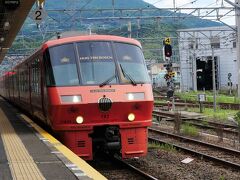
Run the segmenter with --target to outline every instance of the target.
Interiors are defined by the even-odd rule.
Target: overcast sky
[[[231,8],[231,5],[230,5],[223,0],[175,0],[176,5],[176,7],[218,7],[223,5],[224,6],[230,6]],[[143,0],[145,1],[152,4],[157,7],[162,8],[166,8],[173,7],[173,2],[174,0]],[[228,24],[231,25],[235,25],[235,19],[233,18],[224,18],[223,21]],[[233,2],[236,0],[229,0]]]

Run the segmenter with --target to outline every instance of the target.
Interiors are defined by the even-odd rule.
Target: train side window
[[[16,90],[19,91],[19,74],[20,76],[18,69],[16,69]]]
[[[25,65],[24,69],[25,67],[24,72],[24,91],[27,92],[28,86],[28,67],[26,63],[26,67]]]
[[[32,63],[31,72],[32,70],[32,77],[31,82],[32,92],[37,93],[35,94],[40,94],[39,79],[40,81],[39,77],[40,79],[40,71],[39,58],[36,58]]]
[[[21,69],[20,76],[20,87],[22,93],[24,90],[24,73]]]
[[[35,80],[35,61],[33,61],[31,65],[31,90],[34,94],[35,92],[35,82],[34,84]]]
[[[36,66],[36,93],[39,94],[40,94],[40,84],[39,86],[40,82],[40,62],[39,57],[35,60]]]

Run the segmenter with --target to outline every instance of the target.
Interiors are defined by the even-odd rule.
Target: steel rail
[[[192,107],[199,106],[199,103],[196,101],[186,101],[178,99],[175,99],[175,105],[180,106],[188,106]],[[218,106],[222,109],[229,109],[238,110],[240,108],[240,104],[236,103],[225,103],[222,102],[218,103]],[[168,99],[164,96],[154,96],[154,99],[157,100],[166,100]],[[212,105],[213,107],[212,102],[203,102],[203,105],[206,107],[210,107],[211,109]],[[155,105],[163,105],[165,104],[166,106],[166,103],[156,102],[155,101]]]
[[[199,152],[195,150],[178,145],[174,143],[170,143],[153,137],[148,137],[149,140],[156,143],[172,145],[174,147],[178,150],[181,150],[194,155],[199,156],[202,160],[202,158],[206,158],[208,160],[214,161],[223,165],[229,167],[229,166],[235,169],[240,169],[240,164],[232,162],[216,157],[203,153]],[[201,141],[188,138],[177,135],[172,134],[157,130],[158,133],[161,133],[166,135],[167,136],[173,137],[186,141],[191,142],[196,144],[205,146],[210,148],[214,148],[220,150],[221,150],[224,152],[226,152],[240,156],[240,151],[234,150],[235,149],[226,148],[212,144],[203,142]],[[150,132],[152,129],[153,128],[149,128]],[[153,131],[155,131],[154,129]]]
[[[217,123],[218,122],[207,121],[202,119],[196,118],[188,117],[185,115],[181,115],[182,120],[185,121],[192,121],[199,122],[208,123],[206,124],[211,125],[217,127],[230,128],[234,129],[238,128],[237,126],[229,124]],[[175,116],[175,114],[170,112],[160,111],[153,110],[153,114],[156,115],[162,116],[167,118],[168,117],[174,118]]]
[[[130,169],[134,171],[140,175],[147,179],[154,180],[158,180],[158,178],[154,177],[151,175],[147,173],[132,165],[124,161],[117,157],[114,157],[114,160],[117,161],[125,166]]]
[[[209,143],[194,139],[178,135],[174,134],[159,130],[157,130],[153,128],[148,128],[148,130],[156,132],[160,134],[166,135],[170,137],[177,138],[181,140],[182,140],[198,144],[210,147],[211,148],[221,149],[221,150],[226,152],[226,151],[230,153],[233,153],[240,156],[240,151],[237,150],[224,147]]]
[[[198,127],[202,129],[211,129],[217,131],[219,130],[229,134],[236,135],[238,135],[238,131],[234,130],[230,130],[232,129],[236,129],[236,127],[230,129],[226,129],[221,127],[220,128],[213,125],[208,125],[200,124],[198,123],[202,122],[195,119],[187,118],[182,118],[181,117],[182,121],[187,121],[188,124]],[[172,118],[168,118],[165,116],[163,116],[156,114],[153,113],[152,117],[156,117],[157,121],[160,122],[162,118],[167,118],[164,120],[169,121],[174,121],[174,119]],[[202,120],[203,123],[208,123],[208,121],[206,121]],[[191,122],[191,121],[195,121],[196,122]]]

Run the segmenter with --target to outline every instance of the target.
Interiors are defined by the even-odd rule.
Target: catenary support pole
[[[236,18],[237,34],[237,47],[236,45],[237,49],[237,65],[238,69],[237,67],[238,84],[238,97],[240,97],[240,9],[239,4],[240,6],[240,0],[235,0],[236,5],[235,8],[236,6],[235,11]]]
[[[213,102],[214,112],[216,112],[216,85],[215,70],[215,62],[214,53],[214,49],[212,46],[212,77],[213,75],[212,79],[213,83],[212,81],[213,89]]]
[[[193,34],[193,52],[192,67],[192,73],[193,89],[195,91],[197,91],[197,74],[196,69],[197,71],[196,64],[196,52],[197,46],[196,35],[194,31]]]

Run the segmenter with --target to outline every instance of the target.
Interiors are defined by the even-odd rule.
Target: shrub
[[[162,149],[166,151],[176,151],[176,149],[173,145],[169,144],[165,144],[153,143],[149,143],[148,147],[151,148],[157,148]]]
[[[234,119],[236,122],[237,122],[239,127],[240,127],[240,111],[239,111],[235,114]]]

